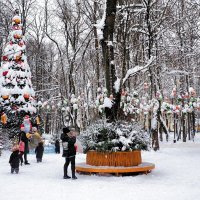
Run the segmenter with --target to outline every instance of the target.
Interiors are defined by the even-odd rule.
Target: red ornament
[[[4,71],[3,74],[3,76],[6,76],[8,73],[8,71]]]
[[[29,99],[30,97],[30,95],[29,94],[25,94],[23,95],[24,99]]]
[[[8,57],[6,56],[4,56],[2,57],[3,61],[8,61]]]

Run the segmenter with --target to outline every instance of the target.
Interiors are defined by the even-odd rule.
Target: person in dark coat
[[[29,165],[30,164],[27,159],[27,155],[29,152],[29,139],[24,131],[24,127],[21,127],[21,131],[20,135],[21,139],[24,143],[24,163],[25,165]]]
[[[36,156],[37,162],[42,162],[43,152],[44,152],[43,141],[39,142],[37,147],[35,149]]]
[[[55,141],[55,152],[56,154],[60,154],[60,143],[58,139]]]
[[[77,177],[75,175],[75,162],[76,150],[75,146],[76,140],[75,132],[71,131],[70,130],[67,126],[66,128],[63,128],[63,134],[62,132],[61,137],[63,148],[63,155],[61,156],[65,157],[64,172],[64,179],[68,179],[71,178],[68,174],[67,172],[69,164],[71,163],[72,179],[77,179]]]
[[[11,153],[9,161],[11,168],[11,173],[13,174],[14,172],[18,174],[19,170],[20,156],[19,152],[19,148],[16,144],[16,146],[14,146],[12,150],[12,155]]]

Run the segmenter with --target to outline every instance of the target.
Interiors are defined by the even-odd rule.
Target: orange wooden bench
[[[118,175],[120,174],[129,173],[139,172],[147,174],[147,173],[151,172],[151,170],[155,168],[155,165],[152,163],[144,162],[136,166],[127,167],[117,166],[118,167],[112,166],[97,166],[89,165],[85,163],[80,163],[76,164],[76,171],[79,173],[90,173],[88,174],[97,173],[110,173]]]

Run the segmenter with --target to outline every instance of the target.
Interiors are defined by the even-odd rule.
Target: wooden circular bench
[[[136,166],[127,167],[117,166],[118,167],[112,166],[97,166],[89,165],[85,163],[80,163],[76,164],[76,171],[79,173],[90,173],[88,174],[97,173],[113,173],[117,175],[125,173],[127,173],[142,172],[147,174],[149,172],[156,167],[155,166],[153,163],[144,162]]]
[[[104,152],[92,151],[88,151],[86,155],[86,164],[94,166],[110,166],[121,167],[119,166],[128,167],[137,166],[142,163],[141,151],[137,150],[133,151],[123,152]]]

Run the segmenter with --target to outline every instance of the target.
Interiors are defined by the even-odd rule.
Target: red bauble
[[[8,61],[8,57],[6,56],[4,56],[2,57],[3,61]]]
[[[8,71],[4,71],[3,74],[3,76],[6,76],[8,73]]]
[[[29,94],[25,94],[23,95],[24,99],[29,99],[30,97],[30,95]]]

